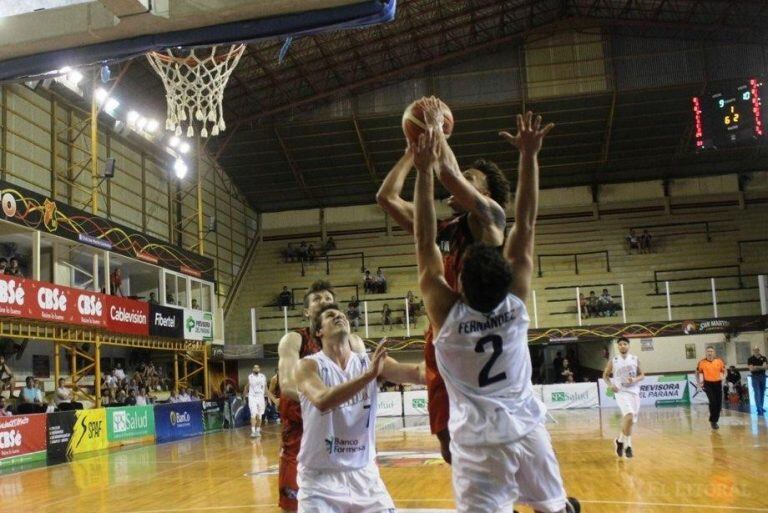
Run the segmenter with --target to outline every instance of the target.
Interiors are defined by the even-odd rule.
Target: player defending
[[[616,454],[620,458],[624,456],[632,459],[633,453],[631,437],[633,426],[637,421],[640,405],[640,383],[645,377],[640,368],[639,360],[636,356],[629,353],[630,343],[626,337],[622,337],[617,340],[619,354],[613,357],[607,364],[603,374],[603,379],[608,387],[614,392],[616,401],[621,411],[622,417],[620,434],[614,441]]]
[[[265,395],[267,383],[265,375],[260,372],[260,366],[257,364],[253,366],[252,371],[248,377],[247,391],[248,403],[251,419],[251,437],[256,438],[261,436],[261,427],[262,417],[266,408],[265,399]]]
[[[433,168],[438,158],[443,136],[439,119],[429,125],[435,127],[421,138],[414,159],[417,170],[415,201],[416,246],[420,285],[429,317],[436,332],[434,343],[440,372],[444,378],[450,399],[450,423],[453,486],[458,513],[507,511],[516,501],[528,504],[538,512],[555,513],[579,511],[578,502],[567,499],[549,435],[544,425],[546,408],[534,395],[531,380],[532,369],[527,338],[529,319],[524,302],[529,290],[533,266],[534,232],[538,199],[538,155],[543,137],[553,128],[552,123],[541,129],[541,118],[532,119],[530,111],[525,117],[517,116],[518,135],[501,134],[520,150],[520,158],[514,226],[508,237],[502,255],[495,247],[477,243],[466,250],[459,280],[459,292],[454,291],[446,281],[443,263],[436,243]]]
[[[344,512],[349,513],[386,513],[395,511],[393,502],[380,476],[375,460],[375,430],[378,384],[379,377],[395,383],[424,383],[422,365],[401,364],[389,357],[383,343],[379,345],[370,360],[361,343],[350,338],[350,325],[344,313],[335,305],[328,305],[315,315],[316,336],[322,340],[322,351],[301,359],[295,369],[295,378],[301,399],[301,410],[304,427],[299,456],[299,506],[302,513]]]
[[[477,241],[500,248],[504,241],[504,232],[506,224],[505,209],[509,193],[509,183],[499,168],[492,162],[481,159],[477,160],[465,172],[461,172],[455,157],[444,137],[441,143],[440,161],[437,170],[439,179],[449,192],[448,205],[456,213],[453,217],[439,222],[437,232],[443,257],[447,283],[455,290],[464,252],[468,246]],[[449,417],[448,396],[436,363],[431,324],[425,334],[426,383],[428,392],[428,404],[431,432],[440,440],[442,457],[450,464],[448,423]],[[413,149],[409,147],[384,180],[377,194],[377,202],[406,232],[414,234],[414,204],[402,199],[402,190],[405,180],[413,165]],[[421,98],[432,118],[440,110],[437,100],[433,98]]]
[[[311,322],[317,312],[324,306],[335,303],[335,297],[330,282],[319,280],[312,283],[304,297],[304,315],[310,323],[310,327],[301,328],[283,336],[278,345],[278,368],[280,396],[279,412],[281,419],[281,447],[279,467],[279,505],[283,512],[293,512],[298,510],[297,460],[302,436],[302,417],[298,394],[293,375],[294,368],[299,359],[317,352],[321,349],[320,342],[312,334]],[[349,337],[355,341],[356,347],[363,346],[362,340],[354,334]]]

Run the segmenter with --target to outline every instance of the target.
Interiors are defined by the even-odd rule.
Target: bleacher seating
[[[768,223],[764,223],[765,209],[707,208],[701,207],[667,215],[660,211],[612,214],[596,219],[543,219],[539,221],[536,238],[537,254],[565,254],[571,257],[546,259],[542,276],[534,275],[533,288],[537,294],[538,323],[540,327],[571,326],[577,324],[575,286],[587,296],[592,289],[599,295],[603,288],[608,288],[616,303],[624,304],[628,322],[666,319],[666,298],[663,281],[669,281],[674,319],[711,317],[713,313],[709,277],[716,277],[719,314],[725,316],[759,313],[756,273],[768,272],[765,243],[738,244],[741,240],[768,239]],[[382,331],[380,311],[385,302],[395,311],[394,318],[404,316],[404,298],[409,290],[419,296],[413,241],[410,235],[396,230],[390,237],[373,226],[367,234],[363,226],[351,225],[328,227],[338,247],[329,254],[364,252],[365,265],[373,274],[378,267],[384,268],[388,283],[387,294],[363,294],[360,258],[332,260],[328,275],[324,258],[306,264],[306,276],[302,278],[300,263],[283,263],[279,254],[289,240],[296,241],[296,236],[286,238],[273,234],[260,244],[245,282],[252,285],[243,286],[227,317],[227,338],[233,343],[250,341],[249,308],[257,308],[259,340],[266,344],[276,344],[284,330],[284,319],[273,305],[274,297],[284,284],[297,291],[296,302],[301,300],[299,290],[321,276],[339,284],[358,283],[360,301],[367,301],[370,338],[406,335],[403,327],[396,322],[392,331]],[[653,251],[648,254],[629,253],[625,238],[630,228],[649,227],[653,236]],[[610,255],[610,272],[606,266],[606,258],[599,253],[593,258],[580,256],[578,276],[574,271],[573,253],[606,252]],[[289,311],[288,328],[303,325],[301,307]],[[596,317],[581,320],[585,325],[621,321],[621,311],[613,318]],[[354,292],[346,286],[337,290],[337,296],[344,309]],[[412,336],[421,336],[427,323],[423,315],[411,330]],[[534,311],[529,297],[529,309],[533,325]],[[623,298],[618,284],[624,284]],[[683,269],[689,272],[664,272]]]

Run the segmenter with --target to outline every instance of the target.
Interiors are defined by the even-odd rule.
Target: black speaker
[[[113,158],[108,158],[105,163],[103,173],[103,177],[108,179],[114,177],[116,160]]]

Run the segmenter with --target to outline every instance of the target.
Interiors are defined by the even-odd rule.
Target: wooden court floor
[[[708,427],[706,406],[645,409],[633,438],[636,456],[633,460],[619,460],[613,455],[611,441],[618,429],[618,411],[578,410],[554,413],[549,424],[569,494],[581,499],[584,512],[619,513],[768,512],[768,488],[765,481],[768,462],[768,425],[766,419],[735,412],[724,412],[720,432],[712,432]],[[250,440],[247,429],[228,431],[194,439],[161,445],[147,445],[97,454],[65,464],[0,475],[0,512],[28,513],[37,512],[159,513],[174,512],[275,512],[279,426],[268,426],[261,441]],[[448,465],[442,464],[423,418],[380,419],[377,426],[382,476],[400,511],[450,511],[453,506]],[[522,512],[531,512],[525,507],[517,508]]]

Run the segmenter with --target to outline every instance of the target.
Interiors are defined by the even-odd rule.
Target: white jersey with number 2
[[[257,400],[264,400],[265,393],[266,389],[266,379],[265,375],[261,373],[257,374],[250,373],[248,377],[248,393],[249,399]]]
[[[460,300],[455,303],[434,342],[439,371],[445,382],[450,400],[450,412],[449,431],[456,444],[474,446],[510,443],[523,437],[545,421],[546,407],[535,395],[531,381],[532,367],[528,344],[527,333],[530,320],[523,302],[511,293],[487,315],[470,308]]]
[[[638,395],[640,391],[640,383],[636,382],[629,384],[629,378],[636,378],[638,374],[638,359],[635,355],[627,354],[624,357],[617,355],[612,358],[612,365],[613,383],[620,388],[620,392],[626,392]]]

